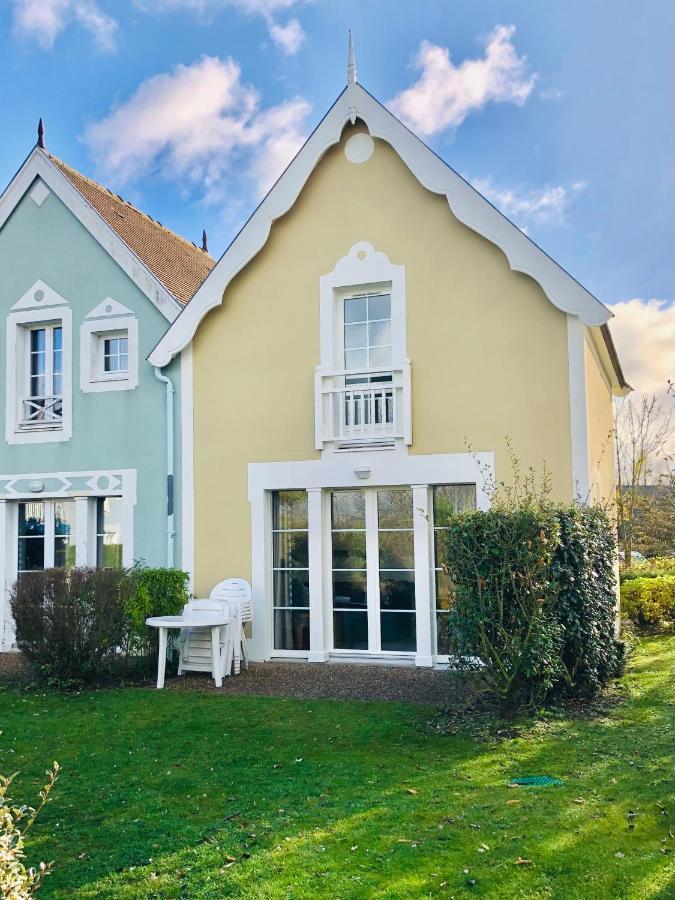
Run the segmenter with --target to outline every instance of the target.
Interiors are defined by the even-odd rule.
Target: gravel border
[[[248,695],[316,699],[347,699],[351,700],[408,702],[431,705],[448,704],[452,696],[456,696],[460,688],[446,671],[388,665],[290,662],[274,661],[263,663],[251,663],[248,669],[242,668],[240,675],[224,678],[223,687],[218,689],[209,675],[193,673],[168,679],[165,684],[167,689],[179,691],[206,691],[228,695]]]
[[[462,690],[458,682],[445,671],[409,666],[274,661],[261,663],[251,663],[248,669],[242,668],[240,675],[225,678],[221,689],[216,688],[210,674],[192,673],[179,677],[167,677],[165,685],[166,690],[206,692],[227,695],[243,695],[294,698],[406,702],[429,705],[446,705],[462,696]],[[32,679],[31,668],[20,652],[0,653],[0,686],[28,682]],[[143,687],[153,687],[154,681],[149,681]]]

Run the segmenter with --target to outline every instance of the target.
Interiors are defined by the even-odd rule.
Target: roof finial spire
[[[353,43],[352,30],[349,28],[348,35],[348,84],[354,84],[357,80],[357,75]]]
[[[202,235],[202,249],[205,253],[209,253],[208,252],[207,233],[205,229],[204,228]]]
[[[44,127],[42,118],[40,117],[38,125],[37,134],[38,135],[37,146],[42,149],[45,149],[44,136]]]

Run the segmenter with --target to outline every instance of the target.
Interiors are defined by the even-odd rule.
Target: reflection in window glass
[[[386,651],[416,651],[415,581],[414,560],[413,503],[411,489],[383,489],[377,491],[380,612],[381,650]]]
[[[75,566],[76,544],[75,519],[75,502],[71,500],[56,500],[54,504],[54,563],[55,567],[71,568]]]
[[[437,654],[448,654],[448,639],[447,634],[448,612],[452,604],[452,585],[449,578],[440,565],[442,539],[452,517],[459,513],[476,509],[476,484],[458,484],[456,485],[437,485],[432,487],[433,503],[434,552],[437,642]]]
[[[308,548],[308,504],[306,491],[278,491],[272,495],[272,524],[274,643],[275,649],[309,651],[309,571]]]
[[[103,568],[123,568],[122,518],[122,497],[99,497],[97,501],[97,566]]]
[[[128,336],[117,336],[104,339],[104,372],[113,374],[116,373],[126,373],[128,370]]]
[[[44,569],[45,547],[45,502],[26,502],[18,504],[18,576],[31,571]]]
[[[378,294],[346,298],[344,302],[344,367],[349,370],[390,368],[392,364],[391,320],[391,299],[389,294]],[[358,381],[354,378],[349,378],[347,383],[369,382],[368,378],[360,377]],[[391,375],[377,377],[373,380],[391,380]]]
[[[363,490],[334,491],[331,495],[332,576],[333,618],[333,640],[335,649],[349,649],[364,650],[368,647],[365,494]]]

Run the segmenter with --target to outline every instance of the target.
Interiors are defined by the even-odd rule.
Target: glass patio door
[[[412,490],[408,488],[365,489],[333,491],[331,495],[332,595],[333,646],[335,650],[379,652],[415,652],[416,644],[414,547]]]
[[[73,500],[58,500],[27,501],[18,503],[18,577],[28,572],[56,567],[70,568],[75,565],[75,504]]]

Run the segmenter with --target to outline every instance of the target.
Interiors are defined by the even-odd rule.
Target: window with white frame
[[[128,334],[125,330],[115,333],[99,335],[98,340],[99,368],[98,374],[100,378],[126,378],[128,374]]]
[[[334,444],[341,449],[349,449],[356,444],[389,447],[411,443],[412,417],[411,412],[410,363],[406,356],[405,267],[391,263],[386,256],[364,241],[359,241],[337,262],[334,271],[320,278],[320,326],[321,360],[316,379],[316,447],[323,450],[327,444]]]
[[[85,319],[80,329],[80,387],[84,393],[135,389],[138,384],[138,320],[129,309],[109,297],[92,310]]]
[[[442,543],[449,527],[451,518],[458,513],[476,509],[476,484],[449,484],[447,485],[433,485],[432,490],[432,507],[434,542],[433,548],[434,556],[434,574],[436,621],[436,652],[440,655],[448,655],[448,615],[452,605],[453,597],[451,580],[441,565],[442,555]]]
[[[5,356],[5,440],[10,444],[39,443],[66,441],[72,436],[72,313],[66,299],[39,279],[13,305],[6,319]]]
[[[63,331],[60,321],[58,323],[40,324],[26,328],[27,334],[23,343],[26,349],[25,374],[20,399],[21,408],[19,422],[21,428],[48,425],[60,425],[63,415]]]
[[[380,381],[391,381],[392,375],[388,370],[392,365],[391,316],[391,297],[389,293],[360,294],[343,298],[343,324],[344,367],[346,371],[355,371],[360,374],[348,376],[347,384]]]

